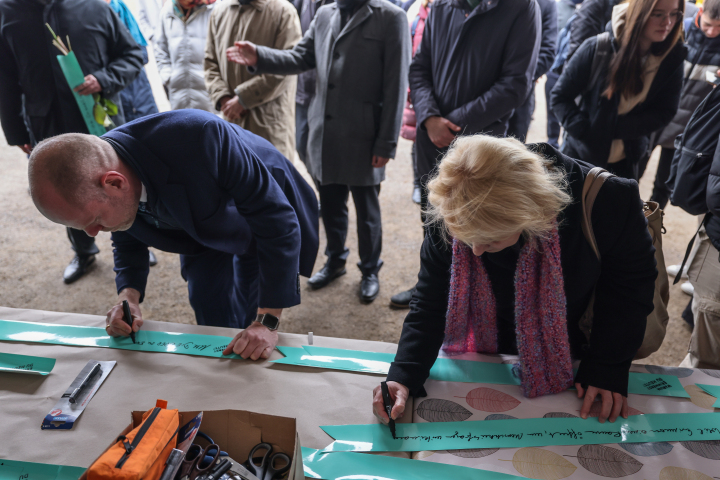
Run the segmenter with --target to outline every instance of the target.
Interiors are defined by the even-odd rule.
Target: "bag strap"
[[[691,252],[696,238],[701,229],[706,223],[708,221],[711,214],[708,211],[705,215],[696,232],[695,232],[686,249],[685,255],[681,264],[681,266],[673,282],[673,285],[677,284],[680,280],[685,267],[687,261]]]
[[[601,257],[594,234],[591,219],[594,202],[601,188],[606,180],[615,175],[600,167],[594,167],[589,172],[586,177],[584,182],[581,200],[582,208],[582,229],[585,237],[599,261],[601,260]]]
[[[612,41],[608,32],[603,32],[597,36],[597,41],[591,69],[590,79],[589,80],[587,89],[588,91],[592,90],[598,81],[604,67],[607,63],[612,52]]]

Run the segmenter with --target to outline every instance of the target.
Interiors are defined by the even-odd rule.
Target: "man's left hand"
[[[103,91],[102,88],[97,79],[92,75],[88,75],[84,77],[84,82],[73,89],[80,95],[89,95]]]
[[[236,95],[224,103],[221,108],[222,112],[228,121],[234,121],[240,118],[244,114],[245,110],[240,101],[238,96]]]
[[[372,166],[375,168],[381,168],[383,167],[389,162],[390,158],[382,157],[375,155],[373,155],[372,160]]]
[[[578,394],[578,398],[582,399],[584,396],[584,400],[580,415],[583,419],[587,419],[589,415],[591,407],[597,396],[601,395],[601,410],[598,419],[600,423],[604,423],[607,418],[612,424],[621,414],[624,419],[628,419],[628,408],[627,397],[623,396],[619,393],[590,386],[585,390],[580,383],[575,383]]]
[[[276,330],[272,331],[258,322],[254,322],[235,337],[222,354],[227,355],[234,353],[246,359],[256,360],[260,358],[267,359],[275,347],[278,341],[278,334]]]

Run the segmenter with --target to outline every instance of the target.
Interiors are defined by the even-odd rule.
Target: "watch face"
[[[269,314],[263,314],[262,317],[261,323],[268,328],[272,330],[276,330],[278,328],[279,324],[279,319],[273,315]]]

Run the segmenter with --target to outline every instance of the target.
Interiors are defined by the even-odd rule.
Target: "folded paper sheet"
[[[429,463],[407,459],[376,455],[370,455],[355,453],[345,453],[323,454],[321,451],[303,447],[302,451],[305,476],[309,478],[330,480],[341,479],[366,480],[435,480],[442,479],[465,480],[518,480],[527,478],[508,474],[438,463]]]
[[[504,448],[537,447],[557,445],[584,445],[620,443],[720,440],[720,413],[689,413],[685,414],[658,414],[634,415],[626,419],[619,418],[613,423],[601,423],[595,418],[546,418],[404,424],[396,424],[397,436],[394,440],[387,426],[379,424],[328,426],[320,427],[336,441],[325,448],[324,452],[348,451],[365,452],[447,450],[487,448]]]
[[[136,344],[128,337],[112,337],[108,335],[104,328],[50,324],[4,320],[0,320],[0,341],[10,341],[34,343],[45,343],[63,345],[109,348],[137,351],[171,353],[220,358],[228,358],[241,359],[238,355],[223,356],[222,353],[232,339],[228,337],[140,330],[136,335]]]
[[[306,366],[386,375],[395,356],[394,354],[318,347],[314,346],[304,346],[301,348],[277,347],[286,358],[273,361],[274,363]],[[513,365],[444,358],[438,358],[430,371],[430,380],[470,383],[482,383],[506,385],[520,385],[520,380],[513,374]],[[630,372],[628,391],[633,394],[667,396],[689,398],[689,394],[685,390],[676,376],[670,375]]]
[[[720,386],[713,385],[699,384],[695,384],[701,388],[707,393],[712,396],[716,398],[717,400],[713,405],[714,408],[720,408]]]
[[[52,358],[20,355],[5,353],[0,353],[0,372],[21,373],[39,375],[48,375],[54,367],[56,359]]]
[[[93,110],[95,104],[92,95],[80,95],[73,90],[72,92],[90,134],[100,136],[106,134],[106,129],[101,125],[97,123],[94,117]],[[56,57],[71,90],[84,82],[84,75],[73,51],[67,55],[59,55]]]
[[[0,459],[0,479],[5,480],[77,480],[83,473],[87,469],[78,467],[25,462]]]

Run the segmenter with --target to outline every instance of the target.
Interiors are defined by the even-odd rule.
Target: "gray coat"
[[[408,70],[411,57],[411,44],[406,14],[403,10],[384,0],[370,0],[361,6],[342,29],[339,9],[335,4],[321,7],[302,40],[291,50],[279,50],[258,46],[258,65],[250,71],[257,73],[266,73],[290,75],[317,68],[317,81],[315,95],[309,107],[308,169],[313,178],[323,184],[341,184],[355,186],[377,185],[385,178],[384,168],[372,168],[372,155],[391,158],[395,155],[408,84]]]

